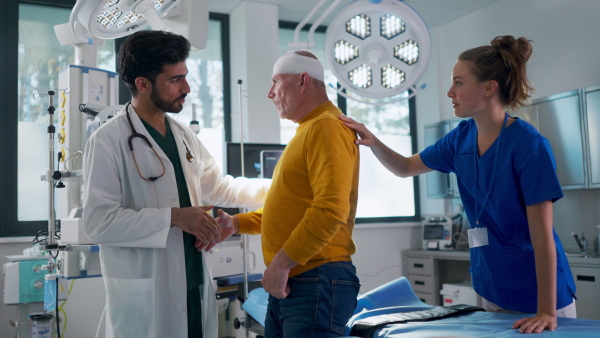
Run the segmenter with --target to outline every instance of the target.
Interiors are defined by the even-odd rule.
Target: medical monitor
[[[281,153],[284,149],[286,145],[278,144],[244,143],[244,176],[248,178],[271,178],[275,166]],[[241,145],[238,143],[227,143],[226,148],[226,174],[236,177],[242,176],[241,167]],[[263,173],[264,166],[264,175]]]
[[[260,178],[272,178],[276,166],[284,150],[264,150],[260,152],[261,166],[261,173]]]

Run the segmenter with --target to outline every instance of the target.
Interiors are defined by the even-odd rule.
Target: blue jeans
[[[284,300],[269,296],[265,327],[265,338],[283,337],[290,338],[340,337],[344,335],[347,322],[353,314],[357,304],[357,297],[360,287],[359,279],[356,275],[356,269],[351,262],[330,262],[290,278],[288,284],[291,290],[289,295]]]

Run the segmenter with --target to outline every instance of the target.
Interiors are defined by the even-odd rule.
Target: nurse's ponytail
[[[468,61],[471,72],[475,75],[479,82],[494,80],[499,84],[499,95],[500,101],[504,106],[513,110],[525,104],[526,100],[531,96],[530,93],[534,90],[527,77],[526,70],[526,64],[532,53],[531,41],[521,37],[517,39],[509,35],[495,37],[489,46],[481,46],[462,52],[458,59],[460,61]]]

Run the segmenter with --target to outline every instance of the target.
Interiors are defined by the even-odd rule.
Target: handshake
[[[209,251],[217,244],[223,241],[239,231],[239,220],[236,216],[232,216],[220,209],[218,211],[218,217],[214,218],[209,215],[208,211],[212,210],[213,205],[194,207],[182,208],[171,208],[171,226],[179,227],[182,230],[196,236],[196,241],[195,246],[198,251],[204,250]]]

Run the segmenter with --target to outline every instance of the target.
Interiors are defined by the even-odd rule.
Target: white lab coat
[[[179,207],[177,187],[173,166],[165,154],[148,133],[131,105],[129,115],[137,132],[146,136],[153,145],[166,167],[166,174],[154,182],[141,180],[128,147],[128,139],[132,132],[124,110],[92,134],[86,145],[84,155],[84,227],[91,240],[100,245],[100,261],[107,294],[106,313],[106,337],[187,337],[187,293],[182,229],[170,226],[172,207]],[[270,181],[264,180],[223,177],[214,160],[192,131],[172,119],[168,119],[176,141],[193,207],[202,205],[202,201],[221,206],[257,208],[263,204]],[[209,338],[217,337],[218,324],[216,300],[207,260],[204,254],[204,281],[202,307],[204,337]],[[140,170],[145,177],[161,175],[162,168],[154,152],[139,138],[135,138],[133,144],[136,159]],[[186,158],[186,150],[183,139],[194,156],[191,164]]]

